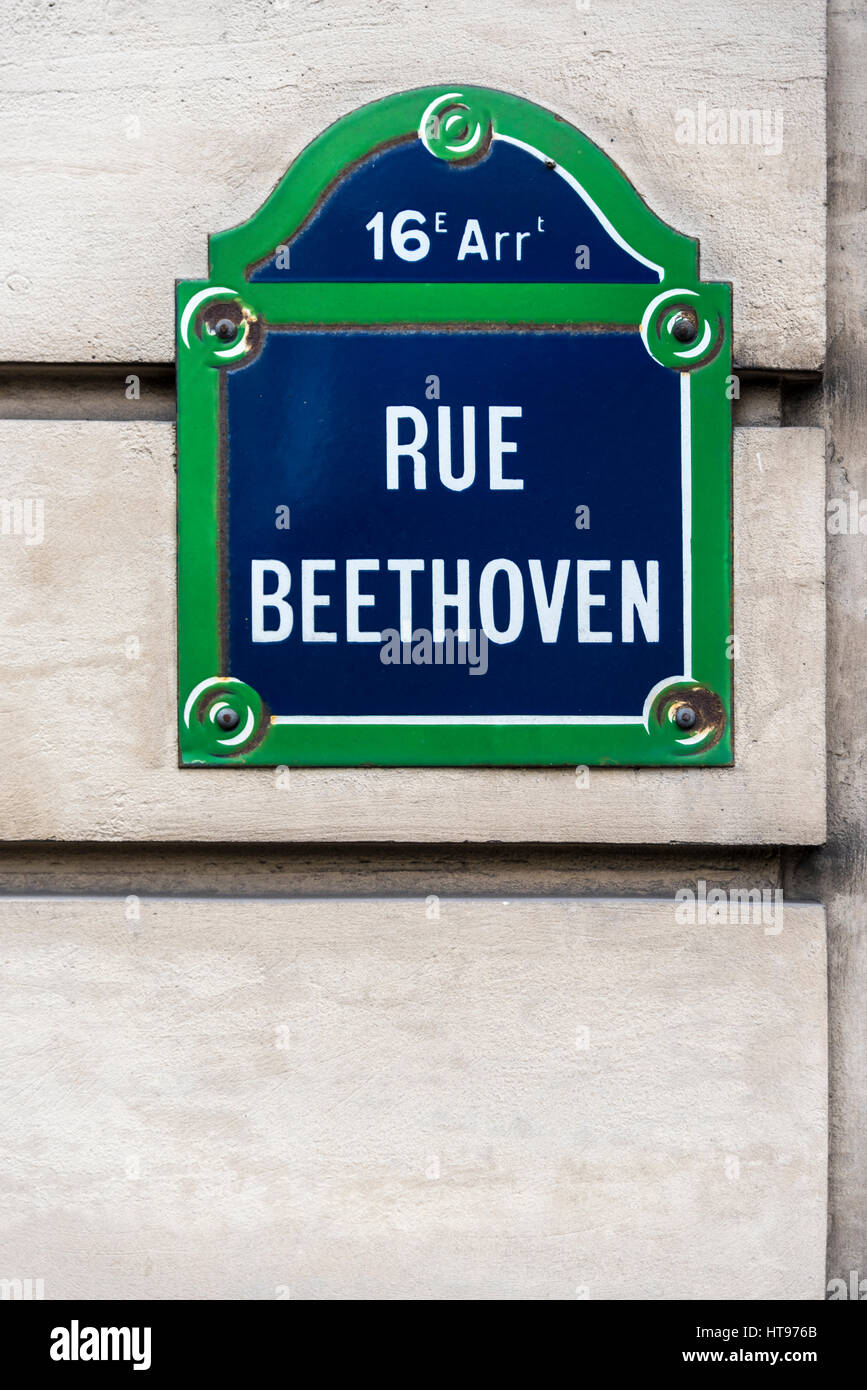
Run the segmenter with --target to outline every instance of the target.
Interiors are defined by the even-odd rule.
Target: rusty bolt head
[[[234,709],[227,707],[220,710],[216,716],[216,722],[221,729],[225,731],[230,731],[236,729],[240,722],[240,717]]]
[[[675,714],[675,722],[680,729],[687,730],[693,728],[697,720],[696,712],[691,706],[683,705],[678,708]]]
[[[214,330],[216,336],[226,343],[234,338],[237,330],[237,326],[230,318],[222,318],[216,322]]]
[[[672,325],[672,335],[681,343],[690,343],[696,338],[698,330],[697,323],[692,316],[681,311],[675,318]]]

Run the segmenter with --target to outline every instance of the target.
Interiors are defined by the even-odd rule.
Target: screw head
[[[226,342],[234,338],[237,330],[236,324],[230,318],[221,318],[215,325],[214,331],[217,337]]]
[[[697,718],[696,711],[691,707],[687,705],[683,705],[678,708],[675,714],[675,722],[679,728],[686,730],[694,727]]]
[[[672,334],[680,343],[688,343],[693,341],[697,335],[697,325],[693,318],[685,313],[679,313],[675,318],[672,325]]]
[[[217,713],[215,721],[222,730],[227,731],[231,731],[238,727],[240,721],[240,717],[234,709],[227,707],[222,709]]]

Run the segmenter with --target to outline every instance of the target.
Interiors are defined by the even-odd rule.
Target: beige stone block
[[[6,754],[0,788],[0,838],[19,840],[453,841],[474,840],[627,843],[816,843],[824,839],[824,444],[821,430],[751,429],[736,431],[734,472],[735,630],[735,764],[733,768],[591,769],[587,786],[569,769],[300,769],[278,779],[273,769],[178,769],[176,734],[175,583],[175,503],[173,429],[167,423],[0,422],[5,496],[44,503],[44,541],[28,545],[26,536],[0,536],[0,709]]]
[[[4,899],[0,903],[4,996],[0,1117],[6,1155],[0,1173],[0,1276],[44,1279],[45,1298],[410,1299],[821,1299],[825,1281],[826,1081],[824,914],[818,905],[786,905],[773,924],[679,925],[672,900],[472,899],[389,900]]]
[[[444,8],[403,0],[331,0],[326,6],[293,0],[249,6],[226,0],[194,7],[158,0],[143,8],[79,0],[73,7],[16,6],[4,29],[5,93],[0,181],[4,228],[0,257],[1,357],[25,361],[169,361],[174,356],[174,279],[206,275],[207,235],[250,218],[303,147],[328,125],[357,106],[407,88],[461,80],[514,92],[553,110],[581,129],[614,159],[659,217],[701,242],[703,275],[734,283],[735,360],[742,366],[817,369],[824,354],[825,4],[812,0],[634,4],[634,0],[453,0]],[[751,113],[746,141],[732,140],[731,111]],[[693,113],[695,142],[677,139],[690,132],[681,112]]]

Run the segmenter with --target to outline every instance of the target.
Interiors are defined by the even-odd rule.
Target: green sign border
[[[247,223],[209,237],[209,280],[177,282],[179,731],[181,766],[728,765],[732,763],[731,558],[731,287],[699,281],[697,243],[656,218],[615,164],[581,133],[547,110],[511,95],[475,87],[430,87],[395,95],[362,108],[335,123],[300,154],[260,210]],[[650,692],[640,721],[564,724],[278,723],[255,692],[225,670],[224,610],[225,378],[269,329],[331,324],[358,327],[394,324],[491,328],[617,326],[639,331],[655,360],[681,374],[691,502],[691,669]],[[379,147],[420,137],[438,158],[472,159],[497,135],[520,140],[572,177],[621,239],[659,269],[659,285],[565,284],[250,283],[249,277],[259,263],[289,241],[343,174]],[[685,344],[671,331],[684,312],[691,314],[694,337]],[[215,315],[229,313],[234,337],[217,335]]]

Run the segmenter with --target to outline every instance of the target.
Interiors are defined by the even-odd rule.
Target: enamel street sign
[[[501,92],[463,88],[413,91],[372,104],[336,123],[302,153],[260,211],[238,228],[210,237],[210,279],[178,284],[179,602],[179,712],[181,760],[184,765],[679,765],[731,763],[731,350],[729,285],[699,282],[697,243],[658,220],[607,156],[554,114]]]

